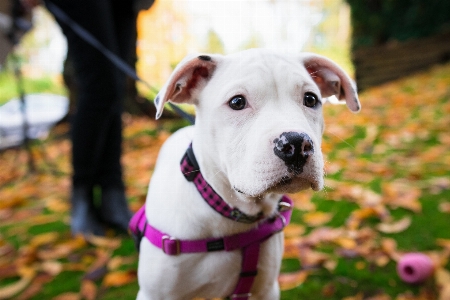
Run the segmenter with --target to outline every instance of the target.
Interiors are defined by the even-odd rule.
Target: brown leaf
[[[309,275],[309,271],[303,270],[300,271],[291,273],[284,273],[280,274],[278,280],[280,285],[280,289],[283,291],[287,290],[292,289],[304,283]]]
[[[20,294],[17,298],[17,300],[27,300],[37,295],[42,289],[43,285],[51,281],[54,277],[47,274],[39,274],[32,282],[27,289],[26,289],[22,292]]]
[[[95,300],[97,296],[97,290],[98,290],[96,285],[93,281],[84,279],[81,283],[81,289],[80,293],[83,299],[90,300]]]
[[[41,250],[38,251],[37,256],[42,260],[53,260],[67,257],[74,251],[79,249],[87,245],[83,237],[79,236],[61,243],[54,246],[53,248]]]
[[[363,300],[364,296],[363,298],[363,293],[358,293],[357,295],[353,296],[345,297],[341,299],[343,300]]]
[[[54,300],[81,300],[81,296],[77,293],[72,292],[68,292],[59,295],[51,299]]]
[[[134,271],[116,271],[114,272],[108,273],[103,280],[103,286],[110,287],[119,287],[130,283],[136,280],[137,276],[136,272]]]
[[[96,260],[92,263],[84,276],[85,279],[93,280],[97,280],[103,277],[107,272],[107,267],[106,267],[108,262],[111,257],[111,252],[99,248],[95,250],[96,256]]]

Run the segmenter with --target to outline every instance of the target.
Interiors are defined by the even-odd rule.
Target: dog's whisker
[[[331,132],[328,133],[330,134],[337,138],[349,146],[353,149],[355,149],[355,146],[346,141],[346,140]]]

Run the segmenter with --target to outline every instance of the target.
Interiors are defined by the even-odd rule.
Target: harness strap
[[[260,243],[254,243],[242,249],[242,262],[241,271],[238,282],[232,295],[230,296],[231,300],[237,300],[248,299],[251,295],[250,291],[257,273],[257,267],[260,249]]]
[[[148,224],[145,214],[145,204],[132,218],[130,222],[130,229],[140,240],[144,235],[154,246],[161,248],[167,255],[177,255],[181,253],[194,253],[218,251],[224,250],[231,251],[249,246],[254,243],[263,241],[275,233],[281,231],[289,223],[291,215],[291,210],[281,211],[276,217],[267,219],[261,223],[255,228],[245,232],[219,238],[213,238],[198,240],[180,240],[173,237],[166,233],[162,232]],[[280,201],[280,204],[285,203],[292,205],[292,200],[284,195]]]
[[[250,292],[257,273],[257,267],[261,243],[277,232],[282,231],[285,226],[290,222],[291,215],[292,200],[284,195],[278,203],[278,212],[274,217],[268,218],[256,224],[256,227],[245,232],[219,238],[213,238],[197,240],[180,240],[160,231],[152,226],[148,223],[145,214],[145,205],[133,216],[130,222],[130,229],[135,234],[138,249],[142,237],[146,237],[153,245],[161,249],[168,255],[177,255],[181,253],[193,253],[219,251],[230,251],[242,249],[242,260],[241,271],[238,282],[232,295],[230,296],[231,300],[246,300],[251,296]],[[223,216],[235,221],[246,223],[255,223],[263,218],[262,212],[254,216],[247,215],[239,210],[228,205],[214,190],[206,181],[202,176],[191,145],[186,152],[181,162],[181,169],[187,180],[193,182],[204,199],[214,210]]]

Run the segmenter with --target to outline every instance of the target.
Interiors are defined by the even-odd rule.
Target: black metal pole
[[[22,128],[23,140],[23,145],[28,154],[28,167],[30,172],[33,173],[36,171],[36,167],[31,147],[30,140],[28,136],[28,132],[29,126],[27,116],[27,110],[25,96],[25,92],[22,71],[21,72],[20,62],[14,48],[12,55],[12,59],[14,63],[13,66],[17,84],[17,90],[19,95],[21,112],[23,120]]]

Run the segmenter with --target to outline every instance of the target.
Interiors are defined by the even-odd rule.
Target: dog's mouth
[[[266,187],[263,191],[256,193],[250,193],[243,191],[244,190],[233,185],[233,189],[237,192],[249,197],[254,197],[259,198],[263,196],[264,194],[273,192],[278,193],[294,193],[303,190],[311,188],[312,190],[317,191],[321,189],[320,184],[314,181],[297,178],[293,178],[289,176],[283,176],[281,179]]]

